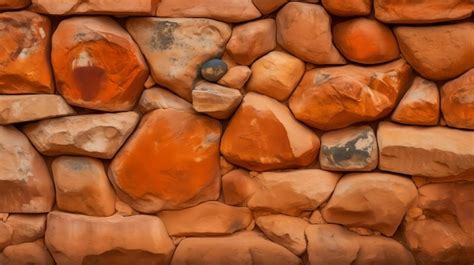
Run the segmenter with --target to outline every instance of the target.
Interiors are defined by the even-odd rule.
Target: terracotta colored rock
[[[172,260],[171,265],[200,265],[204,264],[213,265],[223,264],[230,265],[298,265],[302,264],[299,258],[283,247],[270,241],[265,239],[259,234],[255,232],[242,232],[236,234],[224,237],[213,237],[187,238],[182,241],[176,249]]]
[[[149,63],[151,70],[151,74],[157,83],[169,89],[186,100],[191,101],[191,94],[193,85],[195,81],[199,76],[200,66],[210,59],[218,57],[224,52],[225,46],[231,35],[231,29],[228,24],[208,19],[199,19],[179,18],[175,19],[155,18],[133,18],[127,20],[126,27],[137,43]],[[162,1],[161,5],[168,3],[172,4],[185,1],[173,1]],[[197,2],[188,2],[191,3],[197,6]],[[216,8],[214,3],[212,8]]]
[[[370,171],[376,168],[378,163],[378,155],[377,140],[373,129],[369,126],[361,126],[357,127],[352,127],[329,132],[325,133],[321,138],[321,146],[319,158],[321,169],[337,171]]]
[[[377,134],[380,155],[379,156],[379,169],[389,171],[410,175],[415,175],[438,178],[445,177],[459,177],[472,175],[474,171],[474,149],[472,143],[474,143],[474,132],[446,128],[444,127],[426,127],[402,126],[387,122],[380,122]]]
[[[316,64],[345,64],[346,60],[342,57],[332,43],[331,29],[330,28],[331,18],[320,5],[306,3],[290,2],[280,9],[276,18],[277,28],[277,41],[281,46],[294,55],[308,62]]]
[[[222,156],[220,156],[219,160],[220,164],[220,168],[221,176],[223,176],[234,169],[235,169],[235,166],[231,164]]]
[[[3,222],[0,222],[0,251],[1,251],[6,247],[10,245],[11,243],[12,238],[13,230],[10,226]]]
[[[237,89],[241,89],[245,84],[251,76],[251,72],[250,68],[246,66],[242,66],[238,65],[238,66],[231,67],[224,76],[220,79],[219,79],[217,83],[221,85]]]
[[[151,88],[157,85],[156,84],[156,83],[151,76],[150,74],[144,84],[144,85],[146,89]]]
[[[119,24],[109,17],[73,17],[60,22],[57,29],[54,33],[52,42],[52,61],[58,90],[71,105],[92,109],[106,111],[127,111],[133,108],[141,93],[148,75],[148,68],[139,49],[130,36]]]
[[[157,87],[144,90],[139,101],[139,110],[144,114],[156,109],[165,109],[169,108],[186,111],[193,111],[192,104],[181,98],[177,96],[171,92],[165,89]]]
[[[0,10],[5,10],[20,9],[25,7],[29,5],[31,1],[32,0],[0,0]]]
[[[326,206],[321,211],[322,215],[327,222],[341,224],[352,227],[360,227],[367,228],[378,231],[388,236],[393,236],[408,209],[417,197],[417,189],[411,179],[398,175],[383,173],[352,173],[344,176],[338,183],[331,198]]]
[[[91,216],[109,216],[115,213],[115,196],[114,191],[109,181],[105,172],[104,166],[100,160],[87,157],[74,157],[62,156],[55,159],[52,163],[52,169],[56,191],[56,199],[58,210],[84,214]]]
[[[393,239],[380,236],[361,236],[347,230],[337,225],[331,224],[325,224],[321,225],[311,225],[306,228],[306,237],[308,240],[308,256],[310,265],[336,265],[365,264],[402,265],[416,265],[415,260],[410,252],[401,244]]]
[[[250,210],[244,207],[237,207],[231,206],[218,202],[213,201],[203,203],[194,207],[181,210],[169,211],[162,211],[158,213],[158,215],[165,225],[169,235],[174,236],[206,236],[230,234],[248,227],[253,219]]]
[[[0,52],[0,61],[2,65],[0,72],[0,94],[7,94],[54,93],[54,88],[50,63],[50,55],[49,51],[51,26],[48,18],[28,11],[19,11],[17,12],[5,12],[0,14],[0,41],[1,45]]]
[[[61,96],[55,95],[2,95],[0,98],[0,124],[4,125],[9,124],[38,120],[69,115],[75,114],[75,112],[65,101]]]
[[[402,55],[419,74],[428,79],[433,80],[444,80],[453,78],[458,76],[474,66],[474,45],[471,43],[474,35],[474,22],[445,25],[420,27],[398,27],[394,29]]]
[[[309,223],[314,224],[325,224],[326,222],[322,216],[320,210],[316,210],[314,211],[313,211],[309,219]]]
[[[274,213],[280,213],[294,216],[298,216],[304,211],[313,211],[329,198],[335,187],[341,174],[329,172],[317,169],[303,169],[284,172],[265,172],[255,177],[259,188],[255,192],[248,202],[248,207],[253,210],[268,211]]]
[[[140,264],[155,264],[160,265],[169,264],[174,248],[172,243],[161,220],[157,217],[145,215],[138,215],[127,217],[116,215],[109,217],[93,217],[53,211],[48,216],[48,224],[45,237],[46,244],[58,265],[105,264],[113,264],[122,265],[135,263]]]
[[[129,16],[134,16],[145,15],[152,16],[155,12],[157,4],[157,0],[116,0],[94,1],[72,0],[64,0],[58,3],[56,0],[32,0],[32,5],[30,9],[35,12],[54,15],[90,14],[112,15]]]
[[[234,164],[248,169],[260,171],[289,168],[297,166],[304,166],[309,164],[315,159],[319,146],[319,139],[313,132],[296,121],[286,106],[271,98],[251,92],[245,96],[241,105],[231,120],[227,127],[222,139],[220,148],[223,155],[228,161]]]
[[[142,212],[151,213],[166,209],[179,209],[189,207],[204,201],[215,200],[219,197],[220,172],[219,167],[219,143],[221,132],[221,126],[218,121],[202,115],[170,109],[160,109],[151,112],[144,116],[138,128],[128,141],[116,156],[109,168],[109,177],[113,183],[119,197],[135,209]]]
[[[37,242],[32,242],[9,246],[5,248],[2,254],[0,254],[0,263],[3,265],[54,265],[55,263],[53,259],[42,241],[35,241]]]
[[[231,205],[245,206],[248,200],[253,194],[257,188],[257,183],[252,179],[247,171],[241,169],[237,169],[225,174],[222,178],[222,186],[224,201],[226,204]]]
[[[8,126],[0,126],[0,159],[1,163],[0,170],[0,212],[11,213],[41,213],[50,211],[54,202],[54,190],[53,183],[44,160],[22,133],[13,127]]]
[[[279,8],[288,2],[288,0],[253,0],[253,4],[259,9],[262,14],[266,15],[271,13]]]
[[[463,19],[471,16],[474,7],[474,3],[469,0],[422,0],[414,2],[409,0],[374,0],[375,15],[377,19],[387,23],[408,23],[412,24],[440,22]]]
[[[261,16],[261,15],[257,8],[253,5],[252,0],[222,0],[217,2],[212,0],[196,0],[191,2],[187,0],[162,0],[158,5],[156,15],[160,17],[204,17],[232,23],[246,21],[255,19]]]
[[[372,0],[322,0],[322,3],[325,9],[330,13],[337,16],[365,16],[370,14],[371,10]]]
[[[199,81],[196,85],[192,92],[193,106],[194,110],[201,113],[205,113],[214,118],[219,119],[227,119],[233,114],[235,110],[239,105],[242,100],[242,94],[238,90],[222,86],[217,84],[211,83],[204,81]]]
[[[305,229],[309,224],[309,223],[300,218],[283,215],[270,215],[266,216],[261,216],[256,219],[256,223],[260,229],[264,232],[267,237],[274,242],[283,246],[298,256],[302,254],[306,251],[306,246]]]
[[[411,86],[405,94],[392,114],[391,119],[394,121],[405,124],[418,125],[434,125],[438,124],[440,108],[440,97],[438,89],[435,83],[417,76]]]
[[[305,72],[305,66],[304,62],[296,57],[280,51],[273,51],[258,59],[251,67],[253,73],[246,86],[248,91],[252,91],[269,96],[278,100],[283,101],[287,99],[296,87]]]
[[[444,119],[449,126],[468,129],[474,129],[474,69],[472,69],[456,79],[445,83],[441,90],[441,107]]]
[[[233,28],[232,35],[227,45],[226,50],[233,60],[239,64],[244,65],[250,65],[258,58],[274,49],[276,46],[276,25],[274,19],[265,19],[261,20],[258,20],[238,25]]]
[[[210,82],[216,82],[227,73],[227,65],[223,60],[219,59],[211,59],[203,64],[201,67],[201,76],[206,80]]]
[[[358,18],[346,21],[337,24],[333,29],[333,34],[334,43],[345,57],[352,61],[364,64],[375,64],[387,62],[399,58],[400,53],[398,47],[397,41],[390,28],[375,20],[366,18]]]
[[[420,196],[416,208],[420,211],[420,215],[414,219],[407,219],[407,223],[404,230],[404,236],[408,246],[414,254],[419,264],[472,264],[474,257],[474,226],[472,215],[474,212],[474,182],[455,182],[451,183],[442,183],[425,185],[419,189]]]
[[[40,239],[44,237],[45,230],[46,226],[46,214],[13,214],[8,217],[6,224],[12,229],[12,233],[11,244],[14,245],[29,242],[33,242]]]
[[[23,131],[38,150],[44,155],[52,156],[59,155],[83,155],[107,159],[112,158],[134,129],[139,119],[138,113],[133,112],[123,112],[119,113],[94,114],[65,117],[45,120],[29,124],[23,127]]]
[[[378,120],[390,113],[398,101],[408,88],[411,72],[409,65],[403,59],[394,62],[374,67],[363,67],[352,65],[339,67],[317,68],[307,72],[291,97],[289,103],[290,108],[297,119],[313,127],[323,130],[329,130],[343,128],[358,122]]]

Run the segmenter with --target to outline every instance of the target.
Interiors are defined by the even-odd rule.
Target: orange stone
[[[0,0],[0,10],[7,10],[24,8],[30,4],[31,0]]]
[[[128,33],[109,17],[75,17],[61,21],[53,36],[52,59],[58,90],[71,105],[87,108],[106,111],[123,111],[132,109],[139,97],[148,76],[148,69],[139,49]]]
[[[156,9],[158,0],[110,0],[106,1],[102,0],[101,1],[67,0],[63,0],[59,1],[55,0],[32,0],[32,5],[30,9],[35,12],[47,14],[58,15],[85,14],[92,14],[115,15],[129,16],[146,15],[150,16],[154,14]]]
[[[21,11],[17,12],[6,12],[0,14],[0,62],[1,66],[0,71],[0,94],[19,94],[42,93],[53,93],[54,89],[52,76],[52,72],[49,61],[50,56],[49,52],[50,38],[50,22],[48,18],[28,11]]]
[[[330,13],[337,16],[365,16],[370,14],[371,10],[372,0],[322,0],[322,3],[326,10]]]
[[[468,129],[474,129],[474,69],[472,69],[458,78],[448,82],[441,88],[441,107],[445,121],[449,126]]]
[[[204,201],[218,199],[220,182],[219,153],[219,144],[221,132],[221,125],[215,120],[202,115],[171,109],[159,109],[146,114],[143,118],[138,128],[114,159],[109,169],[109,177],[114,185],[120,198],[138,211],[152,213],[164,209],[178,209],[192,206]]]

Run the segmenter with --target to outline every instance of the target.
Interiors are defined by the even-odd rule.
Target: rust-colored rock
[[[474,69],[472,69],[456,79],[445,83],[441,90],[441,107],[444,119],[449,126],[468,129],[474,129]]]
[[[73,0],[63,0],[59,2],[56,0],[31,0],[32,4],[30,9],[35,12],[53,15],[59,15],[88,14],[114,15],[127,16],[134,16],[145,15],[150,16],[154,15],[157,5],[157,0],[115,0],[95,1]]]
[[[191,102],[191,94],[194,83],[199,76],[200,66],[210,59],[219,57],[224,52],[226,44],[231,35],[231,28],[227,24],[210,19],[172,18],[153,18],[134,18],[128,19],[126,25],[127,29],[140,47],[150,66],[153,79],[159,84],[169,89],[181,97]],[[172,4],[180,2],[198,5],[194,2],[182,1],[162,1],[161,5],[168,3]],[[215,3],[211,7],[216,10]]]
[[[48,18],[28,11],[19,11],[17,12],[6,12],[0,14],[0,63],[2,66],[0,69],[0,94],[7,94],[54,93],[54,88],[50,63],[50,55],[49,51],[51,30],[50,22]]]
[[[0,264],[5,265],[54,265],[55,263],[53,259],[41,239],[37,241],[24,243],[21,244],[8,246],[0,255]]]
[[[277,41],[281,46],[294,55],[308,62],[316,64],[343,64],[347,62],[339,53],[332,42],[331,29],[330,27],[331,19],[322,6],[308,3],[290,2],[283,7],[278,13],[276,18],[277,26]]]
[[[52,61],[58,90],[71,105],[97,110],[110,111],[126,111],[132,109],[139,97],[148,76],[148,68],[137,46],[127,32],[117,23],[113,19],[106,17],[74,17],[61,21],[53,36],[52,45]]]
[[[224,200],[225,203],[231,205],[246,206],[248,199],[254,194],[257,189],[257,185],[255,181],[250,177],[249,172],[241,169],[237,169],[225,174],[222,178],[222,188]]]
[[[253,4],[259,9],[262,14],[266,15],[271,13],[279,8],[288,2],[288,0],[253,0]]]
[[[226,129],[222,138],[220,150],[224,157],[230,162],[248,169],[260,171],[289,168],[296,166],[305,166],[311,163],[315,158],[319,149],[319,139],[313,132],[296,121],[287,107],[276,100],[256,93],[250,92],[245,96],[241,105],[231,120]]]
[[[12,230],[11,244],[14,245],[20,244],[28,242],[33,242],[40,239],[44,237],[45,230],[46,226],[46,214],[11,214],[8,218],[6,223]]]
[[[307,72],[293,94],[290,99],[290,108],[297,119],[313,127],[323,130],[331,130],[345,127],[358,122],[377,120],[389,114],[408,88],[411,74],[411,67],[402,59],[394,62],[378,66],[366,67],[351,65],[339,67],[317,68]]]
[[[109,168],[109,177],[113,183],[119,197],[135,209],[144,212],[151,213],[166,209],[178,209],[192,206],[204,201],[217,199],[219,195],[220,183],[219,154],[219,142],[221,134],[221,125],[215,120],[202,115],[170,109],[157,109],[144,116],[138,128],[128,141],[116,156]]]
[[[365,16],[370,14],[372,4],[372,0],[322,0],[322,3],[326,10],[330,13],[337,16]]]
[[[428,26],[422,27],[411,27],[405,26],[395,28],[395,32],[402,55],[417,72],[424,77],[430,80],[447,80],[459,76],[469,69],[474,67],[474,45],[472,40],[474,37],[474,22],[466,22],[457,24]]]
[[[4,248],[10,245],[11,245],[12,236],[13,232],[12,228],[10,226],[3,222],[0,222],[0,251],[3,251]]]
[[[235,110],[239,105],[242,99],[242,95],[239,90],[230,88],[216,84],[203,81],[199,81],[196,85],[192,92],[193,106],[194,110],[201,113],[205,113],[210,116],[217,119],[227,119],[233,114]]]
[[[245,66],[238,65],[230,68],[226,74],[220,79],[219,79],[217,83],[221,85],[237,89],[241,89],[246,83],[249,79],[251,75],[251,71],[249,67]]]
[[[31,0],[0,0],[0,10],[6,10],[19,9],[23,8],[27,6],[31,3]]]
[[[334,43],[345,57],[352,61],[364,64],[375,64],[387,62],[399,58],[400,53],[396,39],[390,28],[375,20],[366,18],[357,18],[351,20],[345,21],[337,24],[333,29],[333,34]]]
[[[139,103],[139,110],[144,114],[156,109],[165,109],[169,108],[186,111],[194,111],[191,103],[190,103],[169,91],[165,89],[157,87],[144,90],[140,98]]]

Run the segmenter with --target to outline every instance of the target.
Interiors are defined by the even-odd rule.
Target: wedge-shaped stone
[[[235,110],[239,105],[242,99],[242,94],[236,89],[230,88],[216,84],[211,83],[204,81],[200,81],[192,91],[193,105],[194,110],[201,113],[205,113],[212,117],[219,119],[227,119],[233,114]]]
[[[445,83],[441,90],[441,107],[445,121],[449,126],[468,129],[474,129],[474,69],[473,68],[458,78]]]
[[[134,129],[139,119],[138,113],[133,112],[96,114],[73,116],[45,120],[26,125],[23,130],[33,144],[42,154],[51,156],[60,155],[83,155],[108,159],[112,158]]]
[[[138,215],[127,217],[116,215],[109,217],[91,217],[54,211],[48,214],[48,224],[45,237],[47,247],[51,252],[57,264],[62,265],[105,264],[114,264],[121,265],[137,263],[162,265],[169,264],[174,248],[173,244],[161,220],[157,217],[145,215]]]
[[[139,101],[139,110],[144,114],[153,110],[158,109],[165,109],[169,108],[186,111],[194,111],[191,103],[190,103],[169,91],[165,89],[157,87],[144,90]]]
[[[246,206],[247,202],[257,189],[257,184],[255,180],[251,177],[248,171],[241,169],[237,169],[229,172],[222,177],[222,190],[225,204],[231,205]]]
[[[150,16],[154,15],[157,4],[157,0],[110,0],[94,1],[72,0],[63,0],[59,2],[55,0],[32,0],[32,6],[29,8],[35,12],[53,15],[62,15],[85,14],[117,15],[126,16],[148,15]]]

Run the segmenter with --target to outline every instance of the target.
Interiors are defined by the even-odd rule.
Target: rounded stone
[[[227,65],[223,60],[219,59],[211,59],[203,64],[201,67],[201,76],[206,80],[210,82],[216,82],[222,77],[226,74],[227,70],[228,70]]]

